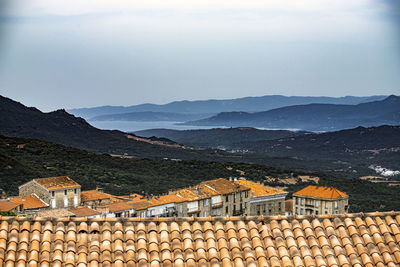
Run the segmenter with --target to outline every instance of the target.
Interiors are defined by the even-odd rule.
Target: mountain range
[[[70,114],[63,110],[58,110],[53,112],[45,113],[33,107],[27,107],[20,103],[0,95],[0,135],[13,137],[34,138],[57,143],[98,153],[104,153],[120,155],[126,155],[138,157],[180,157],[190,159],[196,159],[200,157],[198,153],[206,153],[206,151],[196,151],[190,148],[184,147],[169,140],[161,139],[163,140],[139,138],[133,134],[129,134],[119,131],[101,130],[92,126],[83,119]]]
[[[209,126],[244,127],[251,127],[277,129],[298,129],[308,131],[332,131],[361,126],[369,127],[387,124],[392,125],[396,125],[400,124],[400,96],[391,95],[384,99],[355,105],[331,104],[313,104],[289,106],[256,113],[240,112],[228,112],[220,113],[210,118],[183,123],[186,125]]]
[[[356,104],[380,100],[386,97],[381,95],[364,97],[347,96],[343,97],[320,97],[298,96],[267,95],[258,97],[247,97],[234,99],[218,100],[177,101],[162,105],[152,104],[144,104],[128,106],[104,106],[89,108],[80,108],[67,110],[68,112],[77,116],[89,119],[99,116],[106,115],[129,113],[136,112],[163,112],[170,113],[193,114],[216,114],[222,112],[240,111],[247,112],[258,112],[287,106],[296,105],[316,103],[337,104]]]

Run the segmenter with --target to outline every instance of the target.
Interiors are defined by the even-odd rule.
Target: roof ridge
[[[274,216],[247,216],[225,217],[149,217],[145,218],[139,217],[113,218],[93,218],[71,217],[56,218],[52,217],[22,217],[0,216],[0,221],[36,221],[40,222],[47,221],[68,222],[73,221],[79,222],[86,221],[109,222],[125,221],[134,222],[191,222],[198,221],[196,222],[219,221],[254,221],[293,220],[316,219],[350,218],[361,217],[372,217],[391,216],[400,215],[400,211],[389,211],[381,212],[378,211],[374,212],[367,212],[336,214],[312,215],[303,215],[281,216],[282,215]]]

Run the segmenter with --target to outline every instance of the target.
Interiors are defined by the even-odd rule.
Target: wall
[[[31,196],[29,195],[35,194],[41,199],[48,204],[50,204],[50,202],[49,191],[37,183],[33,181],[31,181],[24,184],[19,187],[19,196],[23,197],[26,196]]]
[[[248,215],[253,216],[262,215],[266,216],[285,215],[285,200],[286,194],[282,194],[280,195],[264,196],[251,198],[250,201],[250,211]]]
[[[304,215],[317,214],[315,215],[328,214],[342,214],[348,212],[349,205],[348,204],[348,197],[337,199],[327,199],[311,197],[293,196],[293,214],[301,214],[302,209]],[[335,206],[335,202],[337,202],[337,209]],[[301,203],[303,198],[303,204]]]
[[[72,189],[67,189],[55,190],[51,191],[49,195],[51,199],[49,203],[50,207],[51,208],[72,208],[80,205],[81,200],[80,195],[81,189],[79,188],[74,188]],[[65,204],[65,199],[67,199],[68,204],[66,207]],[[76,196],[77,202],[78,203],[73,202]],[[55,207],[53,205],[54,201],[55,201]],[[52,192],[54,192],[54,196],[53,197]],[[66,190],[66,194],[65,195],[65,190]],[[75,192],[76,189],[76,194]]]

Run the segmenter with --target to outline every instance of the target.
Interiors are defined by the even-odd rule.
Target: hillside
[[[216,128],[214,129],[186,130],[154,129],[144,130],[135,132],[136,135],[143,136],[148,138],[154,136],[160,138],[162,137],[170,139],[176,142],[192,146],[217,148],[225,148],[230,147],[235,143],[251,141],[271,140],[275,139],[298,136],[299,135],[306,134],[306,132],[300,132],[281,130],[261,130],[253,128]]]
[[[68,110],[68,112],[77,116],[89,119],[97,116],[135,112],[165,112],[187,114],[201,114],[227,112],[236,111],[255,112],[264,111],[277,108],[294,105],[298,105],[316,103],[341,104],[356,104],[384,99],[387,96],[377,96],[361,97],[349,96],[336,98],[332,97],[314,97],[271,95],[265,95],[267,96],[236,98],[238,99],[215,100],[181,101],[177,101],[162,105],[150,104],[145,104],[129,106],[104,106],[89,108],[81,108]]]
[[[165,192],[169,189],[182,187],[195,184],[201,181],[220,177],[225,178],[242,176],[255,181],[263,181],[267,176],[278,178],[268,184],[272,186],[286,186],[289,192],[292,193],[312,182],[299,182],[295,184],[287,184],[282,182],[288,177],[296,177],[300,175],[311,175],[320,177],[319,184],[338,187],[350,195],[350,212],[382,210],[394,210],[400,206],[399,189],[355,179],[340,179],[320,173],[313,173],[281,169],[262,165],[239,163],[227,163],[195,161],[181,161],[149,159],[127,159],[115,158],[108,155],[100,155],[52,143],[31,139],[13,138],[0,136],[0,188],[4,189],[10,195],[17,194],[19,185],[34,178],[64,175],[68,175],[82,185],[83,190],[93,189],[97,186],[102,187],[107,192],[115,194],[126,194],[135,192],[140,193],[144,192],[156,194]]]
[[[310,131],[331,131],[357,127],[358,126],[363,126],[367,127],[387,124],[392,125],[396,125],[400,124],[399,114],[400,112],[400,97],[392,95],[382,100],[353,105],[321,104],[314,104],[290,106],[262,112],[251,113],[243,112],[225,112],[209,118],[185,123],[187,125],[197,125],[212,126],[214,125],[232,127],[258,127],[274,129],[298,129]]]
[[[169,157],[191,159],[196,159],[200,157],[204,157],[213,152],[202,151],[198,151],[175,144],[171,141],[167,140],[161,140],[137,138],[132,134],[128,135],[124,132],[116,131],[101,130],[92,126],[83,119],[74,116],[68,113],[64,110],[59,110],[52,112],[44,113],[35,108],[29,108],[20,103],[14,101],[10,99],[0,96],[0,134],[8,136],[17,137],[34,138],[49,141],[98,153],[105,153],[135,156],[138,157]]]
[[[334,132],[310,134],[274,140],[268,140],[252,142],[243,142],[232,145],[232,148],[239,149],[247,149],[253,153],[266,154],[273,157],[295,157],[299,159],[310,160],[345,161],[367,165],[374,164],[386,164],[387,167],[397,168],[400,161],[400,126],[382,126],[366,128],[362,127]]]

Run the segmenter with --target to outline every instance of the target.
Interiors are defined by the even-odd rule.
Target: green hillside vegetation
[[[222,147],[229,147],[236,143],[245,142],[250,140],[253,141],[269,140],[292,137],[305,134],[308,132],[302,132],[283,130],[261,130],[247,127],[245,128],[221,128],[209,129],[187,130],[154,129],[139,131],[134,133],[140,136],[149,137],[155,136],[158,137],[164,137],[172,140],[176,142],[199,147],[209,147],[213,148]]]
[[[384,210],[397,210],[400,205],[399,189],[382,185],[374,184],[356,179],[340,179],[321,173],[314,173],[288,170],[261,165],[244,163],[220,162],[208,162],[191,160],[185,161],[179,161],[156,159],[125,159],[112,157],[105,154],[101,155],[48,142],[30,139],[15,138],[0,136],[0,187],[11,195],[17,194],[18,186],[36,177],[46,177],[62,175],[68,175],[82,185],[84,190],[102,187],[107,192],[114,194],[140,193],[145,192],[155,194],[167,192],[168,189],[184,187],[205,180],[221,177],[225,178],[241,176],[251,180],[263,181],[267,176],[284,178],[293,175],[315,175],[320,177],[320,184],[337,187],[350,195],[350,212]],[[292,193],[308,183],[300,183],[295,185],[289,185],[287,190]],[[284,186],[278,182],[273,182],[270,186]],[[242,174],[236,170],[244,172]]]

